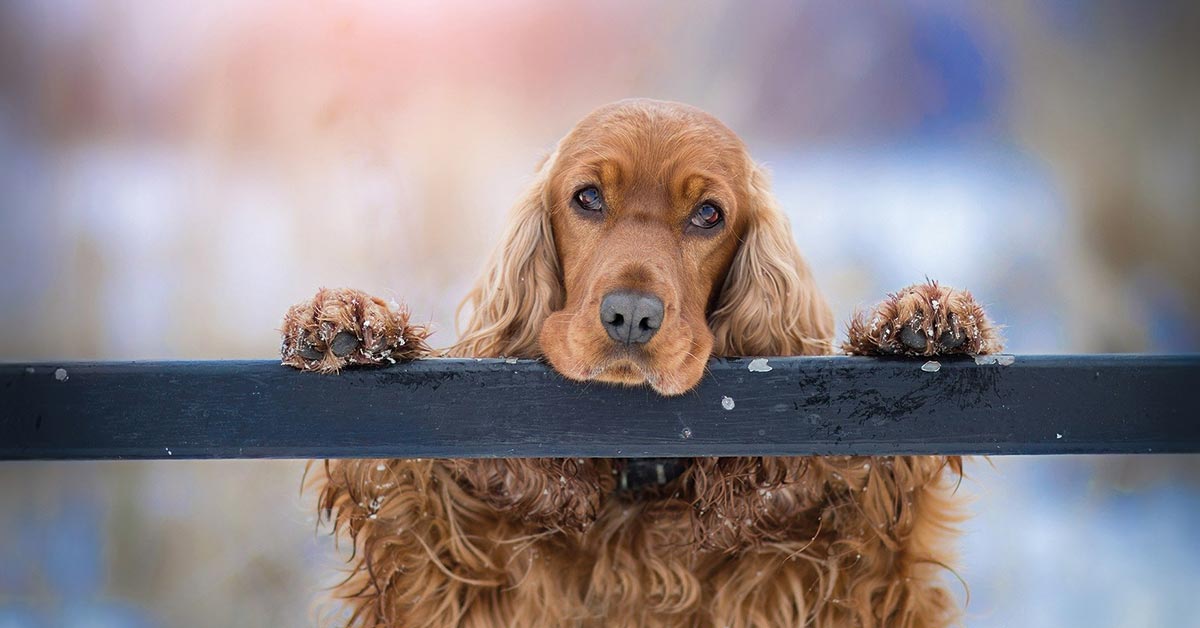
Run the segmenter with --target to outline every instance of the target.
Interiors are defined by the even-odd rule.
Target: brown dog
[[[939,578],[952,559],[946,543],[957,516],[944,470],[962,473],[955,457],[770,457],[635,461],[608,459],[409,460],[327,460],[319,473],[320,509],[355,544],[350,574],[337,590],[353,610],[351,625],[400,627],[629,626],[728,627],[945,626],[958,612]],[[704,111],[678,104],[635,99],[606,106],[585,117],[559,144],[514,210],[504,239],[469,298],[471,319],[449,356],[544,358],[568,379],[648,386],[665,395],[681,394],[699,383],[708,357],[832,354],[833,319],[758,168],[735,133]],[[425,329],[410,325],[406,311],[354,290],[321,290],[313,300],[291,308],[284,322],[284,364],[329,373],[345,366],[382,364],[428,354]],[[869,354],[987,353],[999,350],[998,336],[969,294],[931,283],[911,286],[850,323],[846,352]]]

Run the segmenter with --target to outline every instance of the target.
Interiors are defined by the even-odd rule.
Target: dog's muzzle
[[[686,459],[676,458],[632,458],[617,460],[618,478],[617,491],[632,493],[665,486],[680,476],[686,468]]]

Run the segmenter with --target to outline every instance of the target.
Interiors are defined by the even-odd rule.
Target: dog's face
[[[547,318],[540,333],[541,349],[554,368],[569,378],[631,384],[647,383],[663,394],[680,394],[698,383],[715,341],[707,320],[734,258],[743,232],[748,202],[748,161],[741,141],[719,121],[701,111],[680,106],[653,108],[616,105],[597,111],[583,121],[559,144],[545,189],[565,293],[565,306]]]
[[[649,385],[666,396],[684,393],[699,383],[709,356],[806,355],[828,353],[833,329],[831,315],[793,241],[787,221],[767,189],[765,174],[751,161],[741,140],[718,120],[690,105],[635,99],[600,108],[584,119],[561,141],[511,215],[503,241],[465,303],[472,306],[471,318],[451,355],[545,357],[558,372],[571,379]]]

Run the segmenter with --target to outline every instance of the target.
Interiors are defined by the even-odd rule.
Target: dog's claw
[[[301,342],[297,349],[297,354],[306,359],[311,360],[318,360],[323,357],[323,353],[314,346],[306,342]]]

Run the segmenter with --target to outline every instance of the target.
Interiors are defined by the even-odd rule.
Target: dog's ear
[[[748,227],[726,277],[716,307],[708,319],[715,337],[714,356],[754,356],[818,355],[831,353],[834,330],[832,313],[792,237],[788,221],[769,190],[766,174],[755,164],[750,164],[748,179],[749,194]]]
[[[549,175],[557,154],[553,153],[543,161],[533,182],[510,212],[504,236],[492,255],[482,275],[460,305],[455,318],[460,318],[465,308],[470,307],[468,322],[460,334],[458,342],[448,351],[448,355],[468,357],[539,357],[538,336],[543,323],[553,311],[562,307],[565,296],[562,274],[553,239],[547,190]]]

